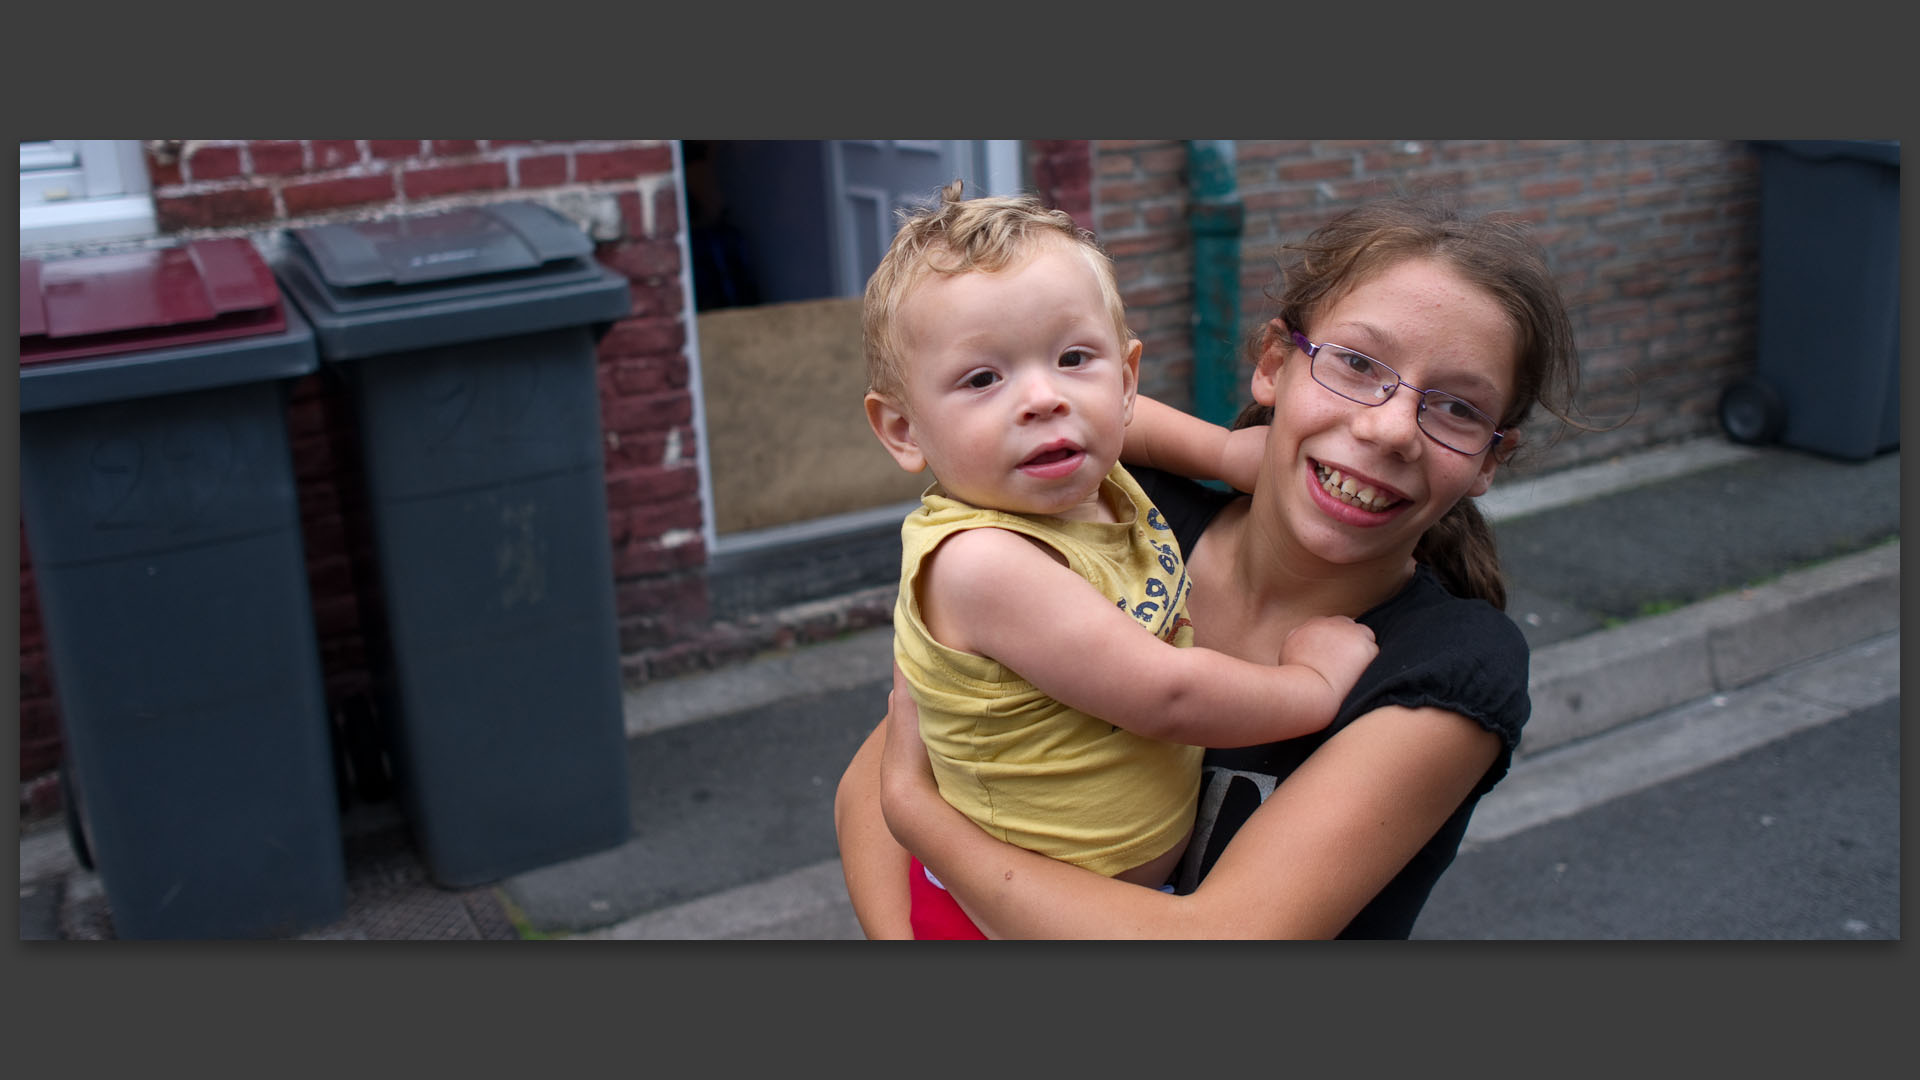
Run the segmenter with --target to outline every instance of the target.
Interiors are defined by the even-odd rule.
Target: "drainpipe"
[[[1242,406],[1242,378],[1239,360],[1239,302],[1240,254],[1244,209],[1237,193],[1234,165],[1235,145],[1231,140],[1191,140],[1186,143],[1189,196],[1189,222],[1193,247],[1194,283],[1192,345],[1193,357],[1192,399],[1195,415],[1218,424],[1230,424]]]

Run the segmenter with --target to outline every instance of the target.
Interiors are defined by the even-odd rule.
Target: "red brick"
[[[308,564],[317,572],[325,568],[330,560],[337,558],[345,558],[349,543],[345,522],[337,515],[319,519],[303,524],[303,538]],[[347,583],[352,582],[351,567],[349,562]]]
[[[685,326],[678,318],[656,318],[622,320],[613,327],[599,345],[599,356],[604,357],[637,356],[661,353],[679,353],[686,342]]]
[[[671,468],[656,467],[622,470],[607,477],[607,501],[610,512],[629,509],[637,506],[663,503],[685,498],[698,493],[698,469],[683,466]]]
[[[310,143],[313,167],[317,171],[334,169],[359,164],[362,160],[361,150],[357,140],[315,140]]]
[[[1277,171],[1280,178],[1287,181],[1310,181],[1351,177],[1354,172],[1354,163],[1350,158],[1324,159],[1280,166]]]
[[[680,255],[678,243],[648,240],[603,245],[598,254],[601,263],[635,281],[673,277],[677,277],[680,269]]]
[[[663,537],[672,532],[698,532],[703,520],[700,500],[690,491],[678,497],[664,497],[656,501],[643,503],[625,503],[609,500],[609,536],[617,546]],[[691,468],[676,471],[691,472]]]
[[[1180,233],[1168,231],[1114,239],[1106,243],[1109,254],[1117,263],[1131,257],[1176,249],[1186,244],[1186,238]]]
[[[1331,187],[1332,198],[1343,203],[1355,203],[1368,201],[1390,195],[1404,179],[1393,177],[1370,177],[1336,184]]]
[[[22,739],[34,738],[57,737],[60,731],[57,705],[51,697],[22,700],[19,715],[19,732]]]
[[[606,438],[605,466],[609,472],[632,467],[676,466],[693,462],[697,454],[695,433],[689,425],[679,425],[668,428],[646,432],[628,433],[608,432]]]
[[[596,151],[580,152],[575,155],[575,176],[579,182],[593,182],[629,179],[669,172],[672,166],[672,152],[666,145],[610,151]]]
[[[193,181],[225,179],[242,175],[240,149],[236,146],[204,146],[196,149],[182,161],[184,175]]]
[[[357,632],[361,624],[358,602],[352,594],[328,594],[316,593],[313,598],[313,620],[316,632],[321,636],[332,637],[348,636]]]
[[[154,200],[156,220],[162,233],[187,229],[210,228],[267,220],[275,217],[273,193],[265,187],[248,187],[175,196],[156,196]]]
[[[706,563],[706,551],[703,541],[697,537],[674,547],[664,547],[653,541],[641,539],[615,548],[613,562],[616,580],[698,567]]]
[[[151,186],[157,188],[175,185],[184,182],[177,148],[158,152],[152,144],[143,147],[143,158],[146,165]]]
[[[1555,216],[1563,218],[1572,217],[1597,217],[1612,213],[1618,209],[1619,200],[1611,197],[1605,197],[1558,204],[1554,209]]]
[[[19,700],[51,699],[53,691],[44,649],[23,650],[19,658]]]
[[[667,239],[677,237],[679,230],[678,188],[672,184],[661,185],[654,195],[654,208],[649,235],[654,238]],[[635,223],[629,218],[628,233],[632,233]]]
[[[568,182],[568,156],[564,154],[545,155],[520,157],[516,164],[518,178],[517,187],[530,188],[560,185]]]
[[[253,174],[278,176],[299,174],[305,170],[305,156],[303,147],[296,141],[258,141],[248,144]]]
[[[616,205],[621,221],[622,235],[621,240],[626,241],[646,239],[647,219],[640,201],[640,194],[638,190],[625,190],[615,194]]]
[[[479,151],[479,143],[474,140],[431,140],[431,153],[437,157],[448,157],[472,155]]]
[[[469,191],[502,189],[508,186],[508,171],[505,162],[480,162],[471,164],[408,169],[401,175],[401,184],[407,198],[418,199]]]
[[[686,388],[688,376],[688,366],[684,354],[676,351],[671,353],[615,358],[603,362],[600,371],[603,391],[614,397],[656,393]]]
[[[422,155],[422,140],[368,140],[368,151],[373,158],[386,160],[415,157]]]
[[[1580,194],[1585,188],[1585,181],[1579,178],[1563,178],[1554,180],[1536,182],[1522,185],[1519,192],[1521,200],[1530,201],[1539,201]]]
[[[674,392],[655,395],[621,398],[601,403],[604,426],[607,430],[624,433],[657,430],[689,422],[692,416],[691,397],[686,393]]]
[[[1418,149],[1407,151],[1405,143],[1396,142],[1387,148],[1367,152],[1362,156],[1363,168],[1369,171],[1410,169],[1430,165],[1434,159],[1432,147],[1426,144],[1418,144]]]
[[[281,189],[288,216],[299,216],[348,206],[391,201],[395,196],[395,178],[390,174],[378,174],[368,176],[344,177],[290,184]]]
[[[703,577],[692,575],[643,579],[617,586],[615,596],[617,610],[627,616],[651,612],[676,612],[705,620],[709,602],[707,584]]]
[[[30,740],[22,738],[20,742],[20,778],[23,783],[43,777],[57,769],[59,764],[61,742],[58,738]],[[60,808],[60,790],[57,784],[35,784],[29,793],[30,810],[43,814],[52,813]]]
[[[685,295],[680,282],[676,279],[653,279],[634,282],[629,291],[633,316],[676,315],[683,311],[685,300]]]

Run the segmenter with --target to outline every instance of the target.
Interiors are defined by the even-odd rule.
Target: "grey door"
[[[840,296],[860,296],[898,226],[897,210],[926,204],[953,179],[963,179],[969,196],[982,193],[983,160],[979,143],[966,140],[837,140],[829,143],[826,157],[835,278]]]

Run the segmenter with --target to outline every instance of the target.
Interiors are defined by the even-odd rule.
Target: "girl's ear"
[[[1125,402],[1124,418],[1127,423],[1131,422],[1138,389],[1138,372],[1143,346],[1139,339],[1130,339],[1124,356],[1123,371]]]
[[[1523,433],[1515,428],[1504,433],[1499,443],[1485,454],[1474,483],[1468,494],[1476,498],[1485,494],[1490,488],[1492,479],[1500,466],[1505,464],[1520,447]]]
[[[1250,389],[1254,403],[1267,407],[1275,406],[1277,375],[1287,352],[1294,348],[1290,340],[1290,330],[1283,319],[1277,317],[1270,320],[1262,331],[1260,349],[1251,379]]]
[[[885,448],[903,470],[909,473],[919,473],[926,468],[925,456],[918,446],[909,417],[893,400],[871,389],[864,397],[864,406],[870,426]]]

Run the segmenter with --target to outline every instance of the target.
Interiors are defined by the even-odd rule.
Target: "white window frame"
[[[20,142],[20,248],[141,238],[154,235],[157,229],[147,170],[139,140],[42,140]]]

